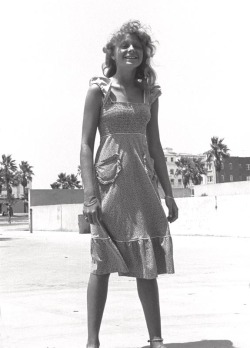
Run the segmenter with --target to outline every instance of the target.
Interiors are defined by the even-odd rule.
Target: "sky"
[[[129,19],[138,19],[143,23],[150,26],[153,39],[158,41],[154,64],[162,91],[160,99],[159,124],[162,147],[171,147],[174,151],[198,154],[209,149],[211,136],[223,137],[233,156],[250,156],[249,118],[250,114],[250,47],[249,43],[250,21],[250,2],[242,0],[125,0],[13,0],[2,3],[0,17],[1,43],[0,68],[0,91],[1,95],[0,110],[1,123],[0,128],[0,154],[12,155],[18,164],[23,160],[32,165],[35,174],[32,187],[38,189],[48,189],[60,172],[76,174],[79,161],[83,108],[89,80],[94,76],[102,76],[101,65],[105,59],[102,49],[111,33]],[[99,140],[97,135],[96,146]]]

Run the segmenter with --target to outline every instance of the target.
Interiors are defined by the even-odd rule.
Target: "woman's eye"
[[[128,42],[124,42],[122,43],[121,43],[120,47],[124,49],[125,49],[131,46],[132,45],[134,49],[142,49],[142,46],[139,44],[135,44],[137,43],[133,44]]]
[[[128,43],[124,42],[125,43],[122,43],[120,47],[124,48],[128,47]]]

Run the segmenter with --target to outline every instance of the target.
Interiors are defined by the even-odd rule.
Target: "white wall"
[[[78,220],[78,215],[82,214],[82,204],[64,204],[60,205],[54,205],[36,206],[32,206],[32,215],[33,229],[34,231],[38,230],[43,231],[79,231]]]
[[[246,194],[250,194],[250,181],[240,181],[242,182],[223,183],[217,184],[197,185],[193,186],[194,192],[194,196],[200,196],[203,194],[205,194],[209,196],[232,195],[236,195],[240,194],[242,195]]]
[[[170,226],[172,234],[181,235],[204,235],[227,236],[250,237],[250,219],[249,217],[250,213],[249,209],[250,205],[250,194],[244,195],[233,195],[217,196],[217,209],[215,208],[216,204],[215,196],[201,197],[180,198],[176,199],[179,210],[179,219]]]
[[[216,202],[214,196],[202,197],[176,198],[176,201],[179,208],[179,219],[169,226],[173,235],[205,235],[228,236],[250,237],[250,221],[249,216],[250,198],[250,194],[246,195],[226,195],[217,197],[217,209],[215,209]],[[33,214],[33,230],[56,231],[72,231],[79,232],[78,219],[78,215],[82,213],[82,204],[66,204],[62,205],[38,206],[32,206]],[[167,214],[167,208],[164,208]]]

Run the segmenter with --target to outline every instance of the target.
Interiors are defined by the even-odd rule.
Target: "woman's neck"
[[[127,87],[135,85],[136,83],[135,75],[136,71],[135,70],[133,71],[128,71],[124,72],[118,71],[116,73],[113,77],[114,80],[125,87]]]

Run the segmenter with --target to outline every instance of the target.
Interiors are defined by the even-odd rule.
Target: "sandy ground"
[[[72,232],[35,232],[30,235],[27,225],[14,223],[10,226],[2,222],[0,226],[0,326],[1,348],[84,348],[86,343],[86,291],[90,261],[89,250],[90,236]],[[163,333],[166,348],[250,348],[249,326],[250,322],[250,238],[229,236],[218,237],[214,235],[204,236],[190,235],[182,236],[174,229],[173,237],[176,274],[159,277]],[[148,335],[141,307],[137,296],[135,279],[112,275],[110,281],[109,294],[100,335],[101,348],[138,348],[147,347]]]

